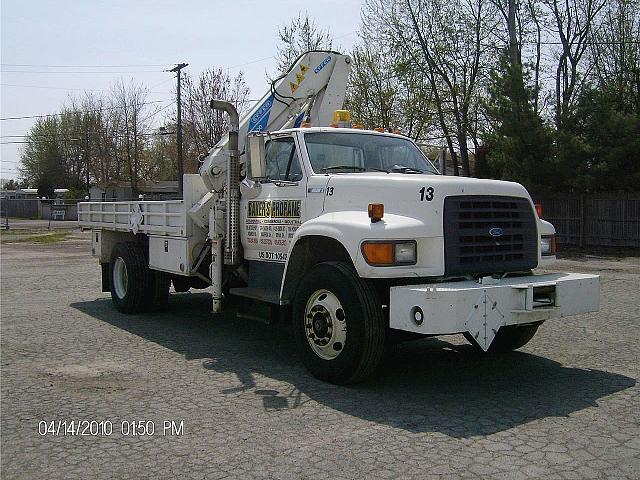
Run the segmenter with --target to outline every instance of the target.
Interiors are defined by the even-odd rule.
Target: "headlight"
[[[556,239],[555,235],[545,235],[541,237],[541,256],[550,256],[555,255],[557,250],[556,245]]]
[[[406,241],[401,239],[400,241],[371,241],[363,242],[362,247],[362,252],[365,259],[368,264],[376,266],[413,265],[417,263],[417,245],[415,240]]]

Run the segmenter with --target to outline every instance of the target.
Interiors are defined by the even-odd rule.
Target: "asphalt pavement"
[[[38,245],[26,242],[1,245],[1,478],[330,478],[451,478],[568,479],[640,477],[640,305],[640,259],[584,257],[560,261],[553,269],[602,274],[601,312],[547,322],[527,347],[505,356],[478,355],[459,335],[404,343],[387,352],[380,375],[364,384],[347,387],[332,386],[312,378],[297,360],[286,325],[269,326],[235,317],[232,313],[212,318],[208,293],[172,294],[168,311],[157,314],[125,315],[115,311],[107,294],[100,292],[100,268],[90,256],[89,234],[76,233],[59,243]]]

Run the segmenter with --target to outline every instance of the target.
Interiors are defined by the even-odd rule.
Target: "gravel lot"
[[[314,380],[296,360],[286,328],[262,325],[227,314],[222,319],[210,317],[207,293],[172,294],[169,311],[161,314],[128,316],[116,312],[100,289],[99,267],[90,256],[89,235],[78,233],[58,245],[4,244],[1,248],[1,442],[2,478],[268,478],[427,478],[439,476],[471,478],[640,478],[640,258],[584,258],[559,261],[556,269],[602,274],[602,309],[600,313],[547,322],[531,343],[517,353],[494,358],[479,356],[458,336],[412,342],[398,346],[387,355],[381,376],[365,384],[341,388]],[[111,421],[112,433],[95,436],[39,432],[40,428],[57,430],[58,422]],[[181,435],[164,432],[164,420],[184,427]],[[134,436],[132,432],[150,433],[151,423],[132,426],[136,421],[154,422],[154,435]]]

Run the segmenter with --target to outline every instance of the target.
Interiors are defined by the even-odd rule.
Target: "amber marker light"
[[[400,266],[415,265],[417,262],[417,244],[415,240],[370,240],[362,243],[361,249],[366,262],[370,265],[383,267],[392,266]]]
[[[393,244],[391,243],[368,242],[363,244],[362,249],[363,254],[367,262],[371,265],[393,265]]]
[[[372,203],[368,205],[368,215],[372,223],[377,223],[383,218],[384,214],[384,204]]]
[[[535,205],[535,209],[537,214],[540,219],[542,219],[542,213],[543,215],[542,206],[540,203],[536,203]]]

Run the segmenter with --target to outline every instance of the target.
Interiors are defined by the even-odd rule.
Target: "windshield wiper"
[[[402,165],[394,165],[391,169],[390,171],[396,173],[416,173],[421,174],[426,173],[422,170],[418,169],[415,168]]]
[[[367,170],[364,167],[352,165],[337,165],[333,166],[325,167],[321,169],[323,172],[337,170],[348,170],[360,172]]]

